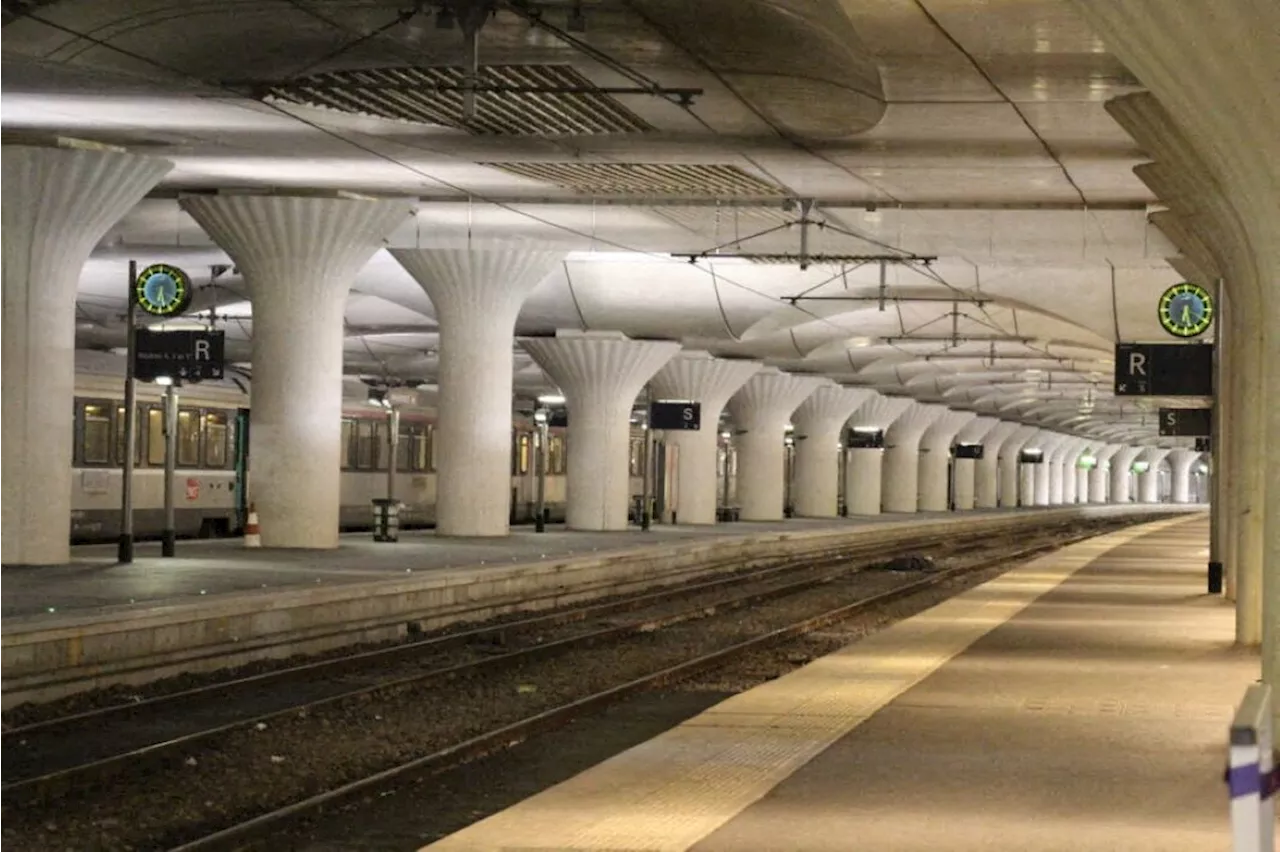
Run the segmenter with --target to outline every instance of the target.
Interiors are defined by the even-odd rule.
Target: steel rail
[[[513,746],[538,733],[557,728],[585,712],[596,710],[642,691],[675,682],[716,667],[747,654],[846,619],[862,611],[915,594],[953,578],[992,566],[972,565],[935,572],[895,588],[849,602],[769,632],[699,656],[537,714],[418,758],[244,821],[208,835],[170,848],[167,852],[220,852],[243,848],[244,843],[280,831],[288,825],[358,795],[365,795],[390,782],[401,783],[411,778],[436,773]],[[999,556],[997,565],[1015,562],[1100,533],[1092,530],[1075,534],[1067,541],[1039,541]]]
[[[126,716],[165,705],[179,707],[181,702],[209,701],[244,688],[257,687],[313,677],[342,674],[345,670],[362,669],[372,663],[393,662],[491,637],[502,639],[509,633],[564,625],[651,605],[679,594],[692,594],[792,572],[820,568],[835,561],[886,555],[888,550],[960,544],[964,541],[936,533],[890,542],[856,542],[800,556],[757,557],[750,562],[768,562],[764,567],[752,567],[707,579],[672,583],[661,588],[620,596],[516,620],[485,624],[469,629],[452,631],[388,647],[366,650],[157,695],[138,701],[122,702],[8,728],[0,735],[0,749],[26,736],[56,732],[118,716]],[[741,563],[741,559],[730,557],[702,568],[703,573]]]
[[[776,580],[789,573],[805,573],[804,578],[732,596],[713,602],[701,602],[675,612],[641,618],[491,656],[363,685],[328,696],[249,716],[241,716],[225,723],[43,774],[14,780],[0,788],[6,806],[48,801],[81,784],[105,780],[123,772],[165,763],[176,752],[202,748],[233,732],[360,697],[393,692],[430,683],[492,672],[531,661],[712,615],[804,591],[861,570],[876,548],[868,546],[857,553],[832,556],[818,564],[802,561],[720,580],[643,595],[645,604],[662,605],[720,586]],[[987,546],[984,537],[975,536],[958,539],[933,534],[919,537],[912,548],[944,546],[952,550]],[[436,649],[459,644],[466,638],[502,633],[527,622],[516,623],[443,637]],[[576,622],[587,616],[577,612]],[[588,611],[608,608],[589,606]],[[117,705],[129,710],[132,705]]]

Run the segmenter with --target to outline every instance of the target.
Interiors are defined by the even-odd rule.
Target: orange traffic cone
[[[249,507],[247,519],[244,532],[244,548],[259,548],[262,546],[261,539],[258,515],[257,515],[255,506],[252,502]]]

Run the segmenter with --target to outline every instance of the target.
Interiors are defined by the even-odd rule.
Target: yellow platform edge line
[[[684,852],[746,809],[840,738],[1081,569],[1116,548],[1147,535],[1204,517],[1193,515],[1142,524],[1077,543],[1041,557],[771,681],[723,701],[682,724],[488,818],[422,848],[426,852]]]

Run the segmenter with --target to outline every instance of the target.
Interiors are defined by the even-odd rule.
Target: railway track
[[[103,781],[119,772],[163,763],[175,754],[197,748],[239,728],[268,724],[289,714],[317,709],[333,702],[445,680],[472,671],[495,669],[703,616],[710,611],[725,611],[804,590],[860,568],[867,560],[883,554],[883,548],[869,545],[818,561],[795,560],[708,580],[497,624],[448,633],[400,645],[331,658],[136,701],[125,702],[12,728],[2,734],[5,803],[32,802],[56,797],[77,784]],[[982,542],[931,536],[912,543],[909,549],[937,557],[980,547]],[[595,627],[572,632],[574,626],[595,622]],[[612,617],[636,612],[636,616],[620,622]],[[547,635],[565,627],[571,632],[559,637]]]
[[[534,681],[538,664],[591,653],[657,633],[671,634],[680,624],[696,631],[698,619],[714,620],[765,602],[802,598],[856,576],[869,560],[888,557],[882,547],[865,547],[817,563],[790,563],[525,619],[440,636],[407,645],[328,660],[152,699],[141,704],[111,707],[26,726],[6,733],[4,807],[49,808],[69,797],[157,773],[171,772],[192,755],[216,753],[230,740],[331,713],[360,701],[372,706],[429,688],[442,691],[509,675]],[[1001,545],[1000,561],[1016,560],[1098,532],[1096,523],[1085,533],[1076,525],[1044,532],[1011,546],[985,537],[929,537],[895,547],[894,552],[922,552],[963,562],[954,568],[882,581],[856,580],[869,590],[847,596],[836,606],[773,626],[759,635],[691,655],[622,682],[614,682],[418,756],[316,792],[280,807],[212,830],[173,848],[186,850],[231,849],[292,820],[415,774],[438,771],[506,746],[610,702],[719,665],[759,647],[781,641],[933,586],[991,561],[973,554]],[[13,759],[10,742],[15,744],[27,762]]]

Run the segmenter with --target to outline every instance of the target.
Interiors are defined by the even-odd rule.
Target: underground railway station
[[[1280,6],[1268,0],[221,0],[4,0],[0,114],[3,218],[0,832],[12,850],[742,852],[857,850],[1275,850],[1280,650],[1280,78]]]

